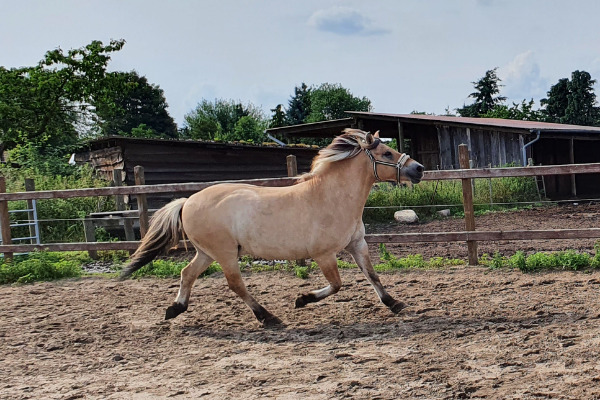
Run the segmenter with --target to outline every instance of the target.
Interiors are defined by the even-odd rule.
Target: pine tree
[[[476,99],[473,104],[457,109],[457,112],[464,117],[479,117],[491,111],[494,107],[503,103],[507,98],[503,96],[499,96],[501,79],[496,74],[497,67],[493,69],[486,71],[485,76],[476,82],[472,82],[476,91],[470,94],[469,97]]]
[[[311,89],[303,82],[300,87],[295,87],[294,92],[294,96],[291,97],[288,103],[288,108],[286,113],[287,125],[295,125],[305,123],[311,109],[310,102],[310,95]]]

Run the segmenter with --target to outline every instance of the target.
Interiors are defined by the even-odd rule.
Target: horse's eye
[[[386,151],[383,155],[384,157],[389,158],[391,159],[392,157],[392,153],[390,151]]]

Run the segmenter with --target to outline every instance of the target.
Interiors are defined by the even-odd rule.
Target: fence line
[[[8,219],[7,201],[126,195],[142,195],[160,193],[195,192],[220,183],[247,183],[262,186],[289,186],[296,182],[297,177],[286,177],[282,178],[171,184],[126,186],[99,188],[56,190],[28,192],[3,193],[1,182],[4,178],[0,177],[0,221]],[[600,238],[600,228],[591,228],[587,229],[566,229],[542,231],[481,231],[469,230],[462,232],[415,233],[367,235],[366,240],[371,243],[431,242],[442,241],[465,241],[472,244],[478,241],[595,238]],[[480,178],[491,178],[600,173],[600,163],[580,164],[497,168],[426,171],[423,180],[446,180],[459,179],[463,180],[463,188],[470,186],[471,179]],[[138,247],[138,241],[35,244],[11,244],[10,232],[3,228],[2,233],[3,242],[0,249],[7,257],[16,252],[26,252],[36,250],[65,251],[132,250]],[[463,205],[466,215],[473,216],[472,208],[473,206],[472,197],[463,191]],[[469,259],[471,264],[476,264],[476,248],[474,253],[470,250]]]

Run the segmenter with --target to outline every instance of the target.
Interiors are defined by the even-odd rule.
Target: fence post
[[[148,230],[149,224],[148,209],[147,198],[145,194],[136,194],[138,208],[140,229],[140,235],[143,239]],[[135,185],[145,185],[144,167],[140,166],[135,166],[134,169]]]
[[[87,216],[83,219],[84,233],[86,242],[92,243],[96,242],[95,228],[92,217]],[[91,259],[95,260],[99,259],[97,250],[88,250],[88,254]]]
[[[2,240],[2,244],[5,245],[12,244],[10,221],[8,209],[8,201],[4,200],[0,202],[0,227]],[[6,193],[6,182],[4,176],[0,176],[0,193]],[[13,252],[5,252],[4,254],[5,260],[12,260],[13,256]]]
[[[297,164],[296,156],[294,155],[289,155],[286,157],[287,167],[287,171],[288,177],[293,177],[298,175]]]
[[[115,187],[119,187],[123,185],[122,176],[122,169],[113,169],[113,182]],[[117,211],[121,211],[125,210],[125,205],[123,195],[115,195],[115,203],[116,209]]]
[[[298,175],[297,166],[297,160],[295,155],[288,155],[286,158],[287,167],[287,171],[288,177],[293,177]],[[305,266],[306,264],[306,260],[304,259],[299,259],[295,260],[296,265],[301,266]]]
[[[125,233],[125,237],[127,241],[135,241],[135,237],[133,227],[133,221],[127,215],[123,215],[123,225]],[[114,186],[117,187],[123,186],[122,173],[122,169],[118,168],[113,170],[113,178]],[[126,207],[123,195],[115,195],[115,205],[117,211],[125,211]]]
[[[34,237],[38,239],[30,239],[30,244],[36,243],[40,243],[38,224],[34,211],[29,211],[27,212],[28,218],[28,223],[33,223],[33,225],[29,225],[29,231],[30,237]],[[35,191],[35,183],[34,179],[26,178],[25,181],[25,191]],[[27,202],[27,206],[28,210],[34,210],[34,200],[28,198]]]
[[[472,179],[461,179],[462,183],[463,199],[463,203],[465,218],[466,231],[475,231],[475,224],[473,200]],[[469,169],[470,165],[469,158],[470,156],[467,144],[461,144],[458,146],[459,154],[459,161],[461,169]],[[478,265],[478,259],[477,242],[470,240],[467,241],[469,265]]]

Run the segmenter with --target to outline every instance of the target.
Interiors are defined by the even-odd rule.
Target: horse
[[[248,291],[242,279],[238,260],[243,254],[268,260],[313,258],[329,283],[326,287],[301,294],[295,299],[295,307],[300,308],[323,299],[339,291],[342,285],[337,264],[337,253],[344,249],[349,252],[374,289],[381,302],[396,314],[406,307],[404,303],[393,298],[384,288],[370,261],[362,217],[363,209],[372,186],[378,181],[388,181],[400,183],[419,183],[423,175],[424,167],[408,155],[398,152],[384,144],[379,137],[379,131],[373,134],[357,129],[347,128],[328,145],[321,150],[313,160],[310,172],[302,175],[294,185],[282,187],[265,187],[236,183],[223,183],[206,188],[187,198],[176,199],[157,211],[152,218],[148,231],[119,278],[124,279],[159,255],[178,245],[179,241],[187,236],[196,251],[195,258],[181,271],[180,288],[173,304],[166,309],[165,320],[174,318],[187,310],[193,284],[215,259],[220,264],[230,289],[240,297],[264,326],[282,324],[281,320],[265,309]]]

